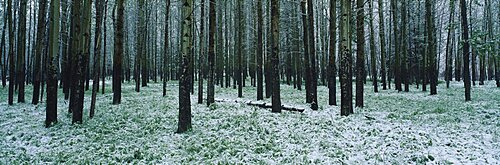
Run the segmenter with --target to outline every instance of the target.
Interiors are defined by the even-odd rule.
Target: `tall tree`
[[[17,48],[17,73],[16,78],[18,86],[18,102],[20,103],[24,103],[25,101],[25,80],[26,70],[25,66],[26,46],[26,33],[27,7],[27,0],[20,0],[19,13],[18,27]]]
[[[311,109],[314,110],[318,110],[317,91],[318,76],[317,72],[316,59],[315,35],[314,28],[314,16],[313,9],[314,9],[312,0],[307,0],[308,21],[309,29],[308,27],[309,36],[308,36],[310,48],[309,50],[310,60],[311,81],[310,85],[311,85],[310,89],[311,101]]]
[[[330,11],[329,9],[330,17],[330,25],[329,29],[330,33],[329,44],[329,65],[328,63],[329,69],[328,83],[329,93],[329,105],[337,105],[336,98],[336,76],[337,78],[336,71],[337,73],[336,66],[336,61],[335,57],[336,47],[335,48],[336,42],[336,37],[337,33],[336,28],[336,21],[337,17],[336,12],[336,0],[331,0],[330,3]]]
[[[256,55],[258,56],[256,57],[257,63],[257,67],[256,71],[257,77],[257,100],[263,100],[263,73],[262,69],[263,65],[263,31],[263,21],[262,0],[257,0],[257,50]]]
[[[199,41],[199,45],[200,51],[199,49],[198,72],[198,104],[202,104],[203,102],[203,86],[204,72],[203,68],[205,52],[204,51],[205,49],[204,43],[205,34],[204,36],[205,27],[204,29],[205,22],[204,24],[205,18],[205,0],[201,0],[201,4],[200,27]]]
[[[370,15],[369,25],[370,23],[370,59],[371,65],[370,63],[371,69],[371,73],[374,90],[374,92],[378,92],[378,82],[377,77],[376,60],[375,51],[376,53],[375,46],[375,35],[373,21],[374,18],[373,13],[373,0],[370,0],[369,5],[370,11],[369,15]]]
[[[341,95],[341,116],[347,116],[353,112],[352,99],[352,67],[351,44],[351,34],[350,30],[351,28],[350,24],[351,2],[350,0],[341,0],[341,13],[340,36],[341,40],[340,49],[341,50],[340,57],[340,64],[339,71],[340,75]]]
[[[115,44],[114,46],[113,69],[113,104],[119,104],[121,103],[122,69],[123,56],[124,34],[124,1],[126,0],[118,0],[116,1],[117,11],[116,15],[115,36],[114,40]]]
[[[396,90],[401,91],[402,91],[401,80],[401,76],[400,71],[401,73],[400,51],[398,33],[399,35],[398,26],[399,28],[398,21],[398,13],[397,8],[398,10],[398,5],[396,0],[391,0],[392,21],[392,22],[394,38],[394,45],[395,49],[393,59],[394,57],[394,62],[392,66],[394,80],[395,82],[395,86]]]
[[[435,29],[434,20],[434,5],[432,4],[436,3],[432,0],[427,0],[425,1],[426,13],[426,22],[427,44],[427,53],[429,63],[427,71],[429,72],[430,88],[430,94],[433,95],[437,94],[437,74],[436,59],[437,51],[435,47],[436,41],[434,29]]]
[[[8,19],[9,39],[9,50],[8,54],[9,72],[9,84],[8,99],[8,103],[9,105],[13,105],[14,88],[15,84],[15,78],[14,74],[15,74],[14,54],[14,33],[15,31],[13,27],[14,24],[13,19],[12,0],[8,0],[7,4],[8,4],[7,10],[8,15]]]
[[[272,75],[272,112],[280,113],[281,111],[280,87],[279,76],[279,26],[280,10],[279,12],[280,7],[279,0],[271,0],[271,31],[272,35],[271,40],[272,47],[271,56],[271,62],[273,67],[272,70],[273,70]]]
[[[49,127],[53,124],[57,123],[57,81],[58,83],[57,74],[57,70],[58,58],[55,56],[58,54],[59,48],[58,42],[59,38],[59,21],[60,9],[59,11],[60,1],[58,0],[51,0],[50,7],[50,21],[49,38],[48,63],[49,61],[47,71],[48,75],[47,80],[47,96],[46,111],[46,115],[45,126]]]
[[[243,61],[242,56],[243,50],[243,39],[242,41],[243,35],[243,29],[244,23],[242,20],[244,16],[243,13],[243,2],[241,1],[237,1],[236,14],[237,12],[236,27],[237,32],[236,39],[236,47],[237,51],[236,66],[236,75],[235,77],[237,81],[238,87],[238,97],[243,97],[242,91],[243,83],[242,73],[243,67],[242,65]]]
[[[99,64],[100,64],[101,53],[101,49],[102,41],[101,43],[102,36],[101,32],[102,28],[103,18],[104,5],[104,1],[101,1],[97,0],[96,2],[95,0],[96,12],[96,18],[95,23],[96,21],[94,40],[94,48],[93,79],[93,83],[91,101],[90,114],[90,118],[94,117],[95,110],[96,96],[98,91],[99,85],[100,72],[100,68]]]
[[[102,73],[102,94],[106,93],[105,92],[105,84],[106,70],[106,66],[107,48],[107,15],[108,11],[107,2],[109,1],[105,1],[104,4],[104,9],[103,32],[103,52]]]
[[[142,38],[143,38],[142,29],[143,29],[142,25],[144,14],[142,10],[143,10],[144,0],[139,0],[138,3],[136,11],[137,11],[137,16],[139,20],[140,21],[136,21],[136,52],[134,66],[134,74],[135,84],[136,82],[135,90],[136,92],[140,92],[141,74],[141,61],[143,50],[143,43],[144,45]]]
[[[62,61],[61,65],[62,65],[61,73],[62,79],[61,83],[63,87],[64,99],[67,100],[69,99],[70,90],[71,82],[71,68],[72,70],[71,63],[71,56],[72,58],[70,51],[72,41],[69,36],[70,36],[70,30],[75,30],[70,28],[73,24],[74,23],[70,23],[70,4],[69,0],[62,0],[61,7],[62,10],[61,15],[61,30],[62,52]]]
[[[39,12],[37,30],[38,32],[36,38],[36,48],[34,66],[33,87],[32,104],[38,104],[40,97],[41,65],[42,48],[43,44],[42,45],[45,29],[45,17],[47,0],[39,0]]]
[[[386,62],[386,54],[385,35],[385,30],[384,25],[385,27],[384,20],[383,11],[384,7],[383,4],[383,0],[378,0],[378,4],[379,10],[378,12],[379,16],[379,33],[380,43],[381,69],[380,73],[381,71],[382,86],[383,90],[386,90],[387,89],[386,68],[385,66]]]
[[[209,37],[208,42],[209,40],[208,56],[208,60],[209,70],[208,77],[207,98],[207,105],[209,105],[215,102],[214,98],[215,96],[215,91],[214,87],[215,87],[214,83],[215,71],[215,38],[216,22],[215,17],[216,19],[216,10],[215,12],[216,1],[214,0],[210,0],[209,19]]]
[[[2,63],[2,65],[0,65],[2,72],[1,76],[2,82],[2,87],[5,87],[6,85],[7,59],[8,53],[6,49],[6,39],[5,30],[6,32],[8,22],[7,17],[7,13],[11,13],[9,12],[2,12],[4,13],[3,18],[3,24],[1,40],[2,40],[0,46],[1,51],[0,52],[1,54],[0,63]],[[4,0],[3,7],[2,9],[5,11],[7,10],[7,2],[8,1]]]
[[[306,103],[312,103],[311,90],[311,88],[310,90],[312,78],[310,64],[309,40],[307,16],[306,0],[302,0],[301,3],[302,21],[303,27],[302,25],[303,31],[304,53],[305,79],[306,99]]]
[[[452,66],[453,48],[453,44],[450,42],[451,40],[454,36],[452,32],[454,28],[454,20],[455,4],[455,0],[451,0],[450,3],[450,11],[448,29],[446,48],[446,62],[445,73],[446,87],[449,88],[450,82],[452,78]]]
[[[181,73],[179,81],[179,107],[178,126],[177,133],[182,133],[187,131],[191,129],[191,114],[190,87],[191,82],[190,77],[190,60],[192,44],[192,33],[191,29],[193,17],[192,15],[193,7],[193,0],[182,0],[182,23],[181,30],[182,34],[181,49],[181,58],[180,63]]]
[[[471,101],[471,84],[469,66],[470,68],[469,59],[470,49],[468,25],[467,14],[466,4],[465,0],[460,0],[461,21],[462,29],[463,46],[462,50],[463,54],[463,73],[464,77],[465,95],[465,101]],[[426,2],[428,1],[430,0],[426,0]]]
[[[166,0],[165,19],[165,32],[164,45],[164,49],[163,54],[164,52],[163,61],[163,94],[164,98],[166,96],[167,88],[168,67],[169,45],[169,20],[170,4],[170,0]]]
[[[356,26],[357,36],[357,47],[356,54],[357,52],[356,61],[356,74],[357,72],[356,79],[356,107],[364,107],[364,102],[363,98],[364,92],[364,86],[363,77],[365,77],[365,63],[364,51],[365,47],[364,18],[364,0],[357,0],[357,7],[356,5],[357,13],[356,20],[357,28]]]
[[[405,92],[409,92],[409,73],[408,68],[409,70],[408,62],[409,64],[409,59],[408,54],[409,50],[408,41],[409,43],[408,36],[408,15],[407,8],[408,4],[406,0],[402,0],[401,3],[402,3],[401,8],[401,20],[402,24],[400,32],[401,32],[401,54],[402,56],[400,62],[401,71],[400,74],[402,83],[404,83],[404,90]]]

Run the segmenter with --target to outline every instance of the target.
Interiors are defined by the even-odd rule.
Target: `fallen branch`
[[[260,101],[252,102],[254,101],[240,101],[236,100],[220,99],[215,99],[216,102],[225,102],[240,103],[244,103],[247,105],[252,106],[256,106],[262,108],[272,108],[272,104],[271,103],[267,103]],[[306,110],[303,108],[299,108],[290,106],[282,105],[282,109],[284,110],[298,112],[302,112]]]

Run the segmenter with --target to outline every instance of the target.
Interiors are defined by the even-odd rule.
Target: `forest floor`
[[[243,103],[216,103],[208,108],[205,104],[196,104],[197,94],[192,95],[193,130],[184,134],[176,134],[178,111],[178,82],[169,82],[168,96],[162,97],[161,83],[151,83],[146,87],[142,88],[140,93],[134,92],[134,83],[124,83],[122,105],[112,105],[111,81],[108,81],[105,95],[98,94],[96,114],[93,119],[88,119],[88,108],[90,104],[90,90],[86,94],[84,122],[80,125],[71,125],[71,116],[67,112],[68,102],[62,99],[63,96],[59,90],[58,115],[58,124],[50,128],[44,128],[45,104],[35,106],[28,103],[16,103],[12,106],[7,105],[7,88],[0,88],[0,164],[17,164],[24,163],[43,164],[47,163],[82,164],[162,163],[169,164],[325,164],[500,164],[500,88],[496,88],[492,81],[483,86],[475,86],[472,90],[472,102],[464,102],[462,82],[453,82],[448,90],[443,83],[439,84],[438,95],[431,96],[412,85],[410,93],[385,90],[375,94],[370,85],[365,85],[365,108],[356,108],[353,115],[341,118],[339,106],[327,106],[328,95],[327,88],[323,86],[318,87],[319,111],[312,111],[305,103],[304,91],[298,91],[287,85],[281,85],[283,104],[306,108],[303,113],[283,111],[279,114],[271,113],[269,109],[264,109],[247,105]],[[252,87],[244,87],[244,98],[237,98],[237,90],[232,88],[216,88],[216,98],[238,100],[242,101],[255,100],[256,89]],[[32,86],[27,86],[26,100],[30,102]]]

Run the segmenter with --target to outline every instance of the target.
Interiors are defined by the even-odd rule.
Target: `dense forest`
[[[0,9],[0,54],[0,72],[2,83],[0,111],[40,108],[41,114],[45,114],[44,126],[50,129],[59,128],[70,120],[71,129],[79,129],[93,122],[108,125],[100,119],[111,113],[116,115],[123,109],[140,112],[149,108],[171,114],[176,120],[175,130],[162,129],[167,132],[187,133],[186,139],[198,129],[206,129],[197,116],[200,111],[238,111],[244,107],[263,109],[262,115],[289,114],[284,117],[274,116],[272,121],[283,124],[292,115],[310,114],[319,111],[333,111],[343,120],[380,120],[371,107],[402,106],[409,108],[435,109],[419,98],[435,97],[437,107],[450,108],[446,102],[456,103],[457,108],[469,109],[481,105],[488,105],[489,126],[496,124],[498,132],[500,76],[500,1],[490,0],[255,0],[21,0],[3,0]],[[499,150],[497,145],[489,152],[494,157],[478,164],[498,162]],[[422,103],[411,107],[406,101],[385,103],[382,100],[407,100]],[[235,103],[242,107],[228,110],[227,105]],[[417,160],[434,161],[429,155]],[[330,116],[313,115],[313,118],[330,118]],[[148,108],[143,103],[156,105]],[[493,147],[499,138],[493,138]],[[282,160],[274,163],[287,163]],[[7,122],[5,117],[0,123]],[[3,149],[9,145],[0,145]],[[404,111],[403,107],[395,108]],[[357,113],[364,117],[358,118]],[[10,158],[3,161],[11,162]]]

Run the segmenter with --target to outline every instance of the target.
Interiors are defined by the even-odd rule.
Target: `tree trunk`
[[[53,124],[57,123],[57,68],[58,60],[57,55],[59,51],[58,37],[59,33],[59,8],[60,0],[51,0],[50,7],[50,14],[49,18],[50,18],[49,40],[48,60],[47,58],[48,63],[47,80],[47,93],[46,114],[45,127],[49,127]],[[43,33],[43,31],[39,31],[38,33]],[[39,24],[43,24],[41,21]]]
[[[409,57],[408,34],[408,15],[407,8],[408,4],[406,0],[402,0],[401,4],[402,2],[401,19],[402,23],[401,32],[402,37],[401,38],[401,50],[402,58],[400,62],[401,71],[400,74],[402,83],[404,83],[404,90],[405,92],[409,92],[409,68],[408,63]]]
[[[243,38],[244,23],[242,20],[244,16],[243,15],[243,5],[241,1],[237,1],[237,7],[236,11],[237,13],[237,17],[236,22],[237,26],[236,45],[237,49],[236,68],[236,77],[238,88],[238,97],[243,97],[242,91],[243,83],[242,73],[243,67],[242,65],[243,61],[242,57],[243,49],[243,42],[242,38]]]
[[[432,0],[427,0],[425,1],[426,13],[426,20],[427,50],[427,55],[429,63],[427,71],[428,71],[429,78],[430,82],[430,94],[433,95],[437,94],[437,77],[436,58],[437,52],[435,46],[436,48],[436,41],[434,29],[435,29],[434,20],[434,1]]]
[[[182,133],[187,131],[191,129],[191,110],[190,91],[189,87],[191,82],[190,77],[190,71],[191,69],[189,64],[190,60],[192,44],[192,33],[191,29],[192,23],[192,18],[193,4],[192,0],[183,0],[182,3],[182,28],[181,26],[182,36],[181,49],[182,51],[180,65],[181,69],[181,73],[179,83],[179,119],[177,133]]]
[[[7,5],[8,3],[7,11],[8,15],[9,43],[8,61],[9,65],[9,84],[8,99],[8,103],[9,105],[13,105],[13,101],[15,81],[15,73],[14,54],[14,44],[15,46],[14,39],[14,33],[15,31],[13,27],[14,23],[12,18],[14,12],[10,12],[12,11],[12,0],[8,0]]]
[[[257,100],[263,100],[263,69],[262,71],[263,63],[263,33],[262,35],[263,27],[263,21],[262,0],[257,0],[257,15],[258,19],[257,32],[257,54],[256,52],[257,58],[256,56],[257,64]]]
[[[114,50],[113,65],[113,104],[119,104],[121,103],[122,69],[123,54],[124,29],[124,0],[118,0],[117,3],[117,9],[116,18],[117,22],[115,26]]]
[[[279,22],[280,10],[279,12],[280,7],[279,0],[271,0],[271,30],[272,34],[271,41],[272,46],[271,57],[271,62],[273,67],[272,70],[273,71],[271,76],[272,78],[272,112],[279,113],[281,112],[281,104],[280,93],[279,70]]]
[[[20,0],[19,16],[18,27],[17,49],[17,73],[16,78],[18,86],[18,102],[20,103],[24,103],[25,101],[25,74],[26,76],[25,69],[26,42],[26,26],[27,0]]]
[[[98,91],[100,74],[99,63],[100,65],[101,49],[101,37],[102,39],[101,29],[103,21],[104,1],[95,1],[96,11],[96,20],[94,46],[94,62],[93,71],[94,69],[93,78],[93,84],[91,100],[90,115],[89,115],[91,119],[94,116],[96,100],[96,96]]]
[[[168,70],[169,68],[168,62],[169,48],[169,39],[170,41],[169,34],[169,20],[170,4],[170,0],[166,0],[165,25],[165,32],[164,45],[163,70],[163,96],[164,98],[166,96],[167,88]]]
[[[35,105],[39,103],[40,97],[41,65],[42,45],[45,29],[45,17],[47,2],[47,0],[40,0],[39,3],[39,12],[37,30],[38,32],[36,38],[36,49],[34,65],[33,89],[32,102]]]
[[[199,50],[198,71],[198,104],[202,104],[203,102],[203,89],[204,83],[203,85],[204,76],[204,72],[203,68],[205,52],[204,51],[205,49],[204,42],[205,44],[204,40],[205,34],[204,36],[205,27],[204,29],[205,22],[204,24],[205,18],[204,14],[205,12],[205,0],[201,0],[200,6],[201,4],[200,29],[199,40],[199,44],[200,52]]]
[[[69,110],[72,114],[72,123],[82,123],[83,101],[81,105],[80,102],[81,94],[83,94],[83,59],[83,32],[83,18],[80,16],[83,15],[83,1],[74,1],[72,4],[71,20],[72,24],[72,31],[71,36],[72,44],[71,49],[73,56],[71,59],[71,64],[72,70],[71,74],[72,79],[71,82],[70,101]]]
[[[210,0],[209,19],[209,35],[208,42],[209,40],[208,56],[208,60],[209,70],[208,77],[207,98],[207,103],[208,107],[211,103],[214,103],[215,91],[214,79],[215,75],[215,38],[216,22],[215,17],[216,19],[216,10],[215,12],[216,1],[214,0]]]
[[[382,86],[383,90],[386,90],[387,89],[386,70],[386,65],[385,67],[386,61],[386,57],[385,59],[386,53],[385,38],[385,34],[383,10],[383,0],[378,0],[379,12],[379,33],[380,43],[381,67],[381,71]]]
[[[454,21],[455,3],[455,1],[453,0],[450,3],[450,13],[449,20],[447,37],[446,50],[446,64],[445,73],[446,87],[449,88],[450,82],[452,78],[452,66],[453,48],[451,41],[451,40],[454,36],[452,38],[452,32],[454,28],[454,24],[453,26]]]
[[[463,73],[464,77],[465,95],[465,101],[471,101],[471,84],[469,68],[469,56],[470,52],[469,37],[468,27],[467,12],[465,0],[460,0],[461,20],[462,32],[463,42],[464,40],[463,47]]]
[[[329,30],[330,34],[329,41],[329,65],[328,63],[329,69],[328,83],[329,93],[329,105],[337,105],[336,98],[336,76],[337,78],[336,71],[336,59],[335,55],[336,49],[335,44],[336,46],[336,37],[337,33],[336,28],[336,21],[337,17],[336,12],[336,0],[331,0],[330,3],[330,11],[329,9],[330,17],[330,25]]]
[[[308,30],[309,32],[310,57],[311,81],[310,86],[311,104],[311,109],[313,110],[317,110],[318,108],[317,93],[317,85],[318,77],[316,63],[316,57],[314,27],[314,22],[313,5],[312,0],[307,0],[307,8],[308,14],[309,20],[308,18],[309,26]]]
[[[376,70],[376,60],[375,51],[376,53],[375,46],[375,35],[373,23],[374,16],[373,15],[373,0],[370,0],[369,4],[370,12],[370,53],[371,59],[370,57],[371,65],[371,73],[374,90],[375,93],[379,92],[378,91],[377,68]]]
[[[309,53],[310,55],[309,48],[309,38],[307,20],[306,4],[306,0],[302,0],[301,4],[302,20],[303,25],[303,29],[304,55],[304,59],[305,75],[305,79],[306,99],[306,103],[312,103],[311,90],[311,88],[310,90],[312,78],[310,64],[309,60],[310,58]]]
[[[353,112],[352,101],[352,68],[351,43],[350,22],[351,14],[350,16],[351,6],[351,0],[341,0],[341,18],[340,29],[341,35],[340,33],[341,43],[340,48],[341,52],[340,57],[340,65],[339,70],[340,74],[341,96],[341,116],[347,116]]]
[[[364,93],[364,87],[363,78],[365,75],[365,67],[364,63],[365,59],[364,55],[365,43],[364,22],[364,0],[357,0],[357,7],[356,5],[357,14],[356,18],[357,24],[356,30],[357,32],[357,46],[356,53],[357,51],[356,64],[356,73],[357,71],[356,80],[356,107],[364,107],[364,101],[363,97]]]
[[[105,1],[104,4],[104,10],[103,31],[104,29],[103,38],[103,45],[104,43],[103,50],[103,54],[102,71],[102,94],[106,93],[105,92],[105,84],[106,70],[106,66],[107,48],[107,20],[107,13],[108,9],[107,5],[107,1]]]

